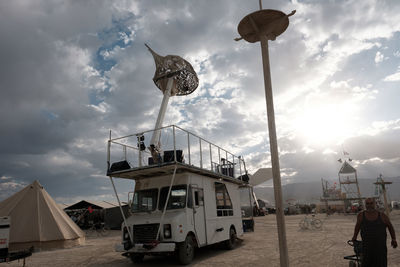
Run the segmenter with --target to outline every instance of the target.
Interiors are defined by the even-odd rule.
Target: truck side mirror
[[[128,192],[128,206],[130,211],[131,209],[131,207],[133,202],[133,198],[134,192]]]

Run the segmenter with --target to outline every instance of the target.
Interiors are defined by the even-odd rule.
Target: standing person
[[[376,210],[375,205],[375,198],[368,198],[365,200],[366,210],[359,213],[357,217],[357,222],[355,226],[354,233],[352,240],[355,241],[361,228],[362,248],[362,267],[386,267],[387,265],[386,229],[387,227],[392,238],[391,245],[393,248],[397,248],[397,243],[394,229],[388,217],[383,213]]]

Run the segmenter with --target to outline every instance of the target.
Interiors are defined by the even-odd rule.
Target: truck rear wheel
[[[191,263],[194,257],[194,248],[195,250],[194,242],[192,236],[188,235],[187,236],[185,240],[185,241],[178,244],[178,249],[177,253],[178,259],[180,264],[185,265]]]
[[[235,248],[237,241],[237,237],[236,232],[233,226],[232,228],[231,226],[229,234],[229,239],[225,241],[225,245],[226,249],[231,250]]]

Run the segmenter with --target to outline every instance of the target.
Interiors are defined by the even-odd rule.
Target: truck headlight
[[[132,245],[129,235],[128,229],[125,227],[124,226],[123,233],[123,243],[122,241],[125,250],[129,250],[132,246]]]
[[[164,224],[164,238],[171,238],[171,224]]]
[[[130,240],[129,234],[128,231],[125,231],[124,234],[123,239],[126,240]]]

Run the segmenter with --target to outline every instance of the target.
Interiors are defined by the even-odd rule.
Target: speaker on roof
[[[110,170],[110,172],[120,171],[130,169],[131,167],[129,163],[125,160],[123,161],[115,162],[111,165]]]

